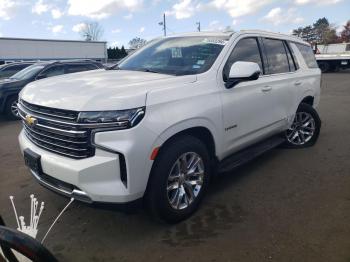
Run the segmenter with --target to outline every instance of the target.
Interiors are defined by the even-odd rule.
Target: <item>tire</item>
[[[320,62],[319,64],[319,68],[320,68],[322,73],[325,73],[329,71],[330,70],[330,66],[329,63],[325,62]]]
[[[18,96],[16,95],[9,97],[6,102],[5,107],[5,114],[7,119],[10,120],[19,120],[20,118],[18,114],[18,110],[16,105],[18,101]],[[17,115],[16,113],[17,111]]]
[[[310,104],[301,103],[298,108],[292,125],[284,134],[286,139],[285,146],[289,148],[303,148],[313,146],[317,141],[320,133],[321,125],[321,121],[317,112]]]
[[[207,190],[209,184],[211,173],[210,158],[206,146],[197,138],[190,136],[182,136],[172,140],[161,148],[153,166],[145,198],[148,208],[152,216],[158,220],[173,224],[184,220],[193,214],[198,208]],[[198,165],[192,165],[193,168],[185,168],[189,166],[192,160]],[[198,173],[194,176],[193,173]],[[193,171],[192,175],[190,171]]]

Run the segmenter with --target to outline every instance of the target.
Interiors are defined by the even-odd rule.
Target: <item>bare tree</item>
[[[85,41],[96,41],[100,40],[103,34],[103,29],[101,25],[97,22],[84,22],[84,26],[82,28],[80,32],[81,36],[83,37]]]
[[[133,39],[129,41],[129,48],[132,49],[136,49],[140,48],[146,44],[148,42],[144,39],[142,39],[138,37],[137,37],[133,38]]]

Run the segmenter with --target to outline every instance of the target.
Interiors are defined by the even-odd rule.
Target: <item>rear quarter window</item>
[[[318,68],[318,65],[315,56],[311,47],[307,45],[296,43],[295,44],[301,53],[306,63],[309,68]]]

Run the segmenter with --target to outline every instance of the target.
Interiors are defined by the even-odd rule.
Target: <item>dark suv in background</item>
[[[66,74],[79,72],[99,69],[103,69],[104,67],[101,63],[90,60],[75,60],[73,61],[55,61],[39,62],[27,67],[10,77],[5,79],[0,79],[0,113],[5,114],[8,119],[13,120],[19,119],[17,105],[18,95],[24,86],[31,82],[42,79],[55,76]]]
[[[0,79],[11,77],[13,75],[29,66],[34,64],[36,62],[16,62],[12,63],[3,65],[0,65]]]

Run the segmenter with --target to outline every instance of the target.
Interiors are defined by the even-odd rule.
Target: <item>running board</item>
[[[280,145],[285,142],[285,139],[277,136],[268,139],[262,142],[260,142],[254,145],[240,151],[226,158],[222,161],[219,164],[219,172],[227,172],[250,161],[268,151]]]

